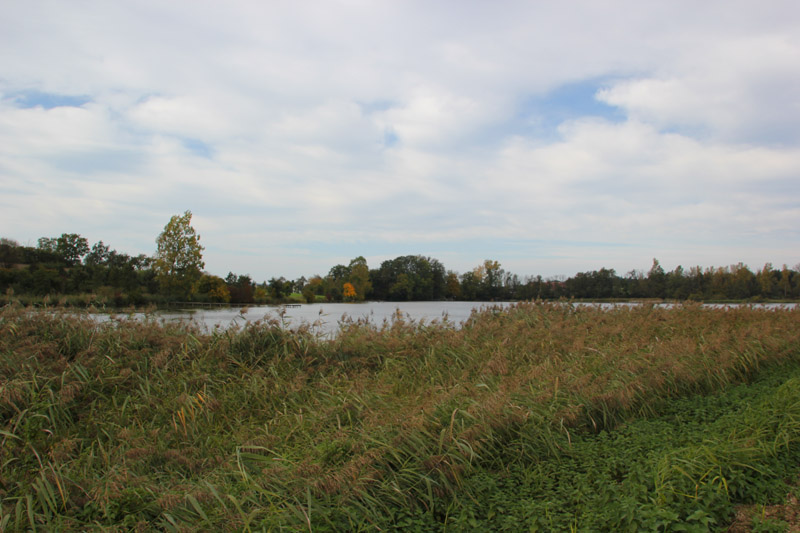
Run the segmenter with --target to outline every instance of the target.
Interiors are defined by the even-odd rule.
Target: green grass
[[[795,373],[800,349],[800,312],[749,309],[713,310],[691,305],[666,310],[646,306],[605,311],[590,307],[534,303],[476,313],[460,331],[442,323],[409,323],[401,318],[379,329],[360,322],[345,324],[335,340],[318,339],[307,327],[285,332],[275,320],[206,333],[191,325],[117,319],[98,325],[86,316],[36,311],[8,305],[0,313],[0,530],[85,530],[90,529],[241,530],[511,529],[676,529],[724,524],[736,503],[766,503],[785,489],[782,480],[797,462],[796,381],[774,382]],[[737,386],[758,379],[766,385]]]
[[[613,431],[564,433],[556,440],[560,452],[537,462],[510,461],[505,465],[479,471],[464,483],[463,493],[471,495],[451,503],[450,530],[547,531],[705,531],[722,528],[731,521],[736,503],[761,504],[779,501],[792,489],[784,480],[796,480],[800,469],[800,366],[788,365],[767,370],[753,385],[737,385],[717,394],[672,400],[659,416],[637,419]]]

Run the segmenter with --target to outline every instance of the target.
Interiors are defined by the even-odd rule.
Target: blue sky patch
[[[19,108],[28,108],[41,107],[44,109],[50,109],[58,107],[80,107],[91,101],[90,97],[83,95],[68,95],[42,92],[34,90],[22,91],[12,94],[12,99]]]
[[[393,129],[387,128],[384,132],[383,143],[385,147],[393,147],[399,142],[399,138]]]
[[[361,102],[357,102],[362,111],[363,115],[369,115],[376,112],[380,112],[385,111],[391,108],[396,105],[394,101],[388,100],[373,100],[375,101]]]
[[[211,148],[205,143],[199,140],[195,139],[183,139],[182,141],[185,148],[192,152],[193,154],[204,158],[211,159],[213,154]]]
[[[51,166],[62,171],[80,175],[84,178],[95,177],[105,179],[109,173],[114,174],[122,174],[128,172],[135,172],[142,167],[143,161],[142,155],[135,151],[119,148],[85,152],[63,153],[44,158]]]
[[[563,85],[543,95],[531,96],[522,100],[519,106],[516,119],[522,123],[521,127],[538,136],[544,133],[549,135],[562,123],[568,120],[584,117],[594,117],[601,118],[614,122],[621,122],[624,118],[623,112],[618,108],[607,104],[599,100],[595,96],[605,85],[601,80],[592,79],[585,81]]]

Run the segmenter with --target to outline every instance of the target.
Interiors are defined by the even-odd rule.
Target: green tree
[[[476,300],[478,295],[478,293],[482,280],[482,273],[479,267],[474,270],[467,272],[461,275],[461,287],[460,292],[462,299],[469,301]]]
[[[350,297],[355,300],[364,300],[371,291],[372,287],[370,280],[369,270],[366,259],[361,255],[351,261],[348,268],[349,272],[348,281],[355,291],[355,294]],[[343,286],[343,294],[346,299],[348,295]]]
[[[38,245],[38,249],[43,250],[49,252],[56,252],[57,244],[57,239],[55,238],[42,237],[37,240]]]
[[[445,284],[445,297],[449,299],[455,300],[459,298],[461,294],[461,287],[459,281],[458,274],[453,271],[448,271],[446,275]]]
[[[106,263],[109,257],[110,251],[110,247],[104,244],[102,240],[96,243],[92,246],[91,251],[84,259],[84,263],[88,266],[97,266]]]
[[[391,287],[389,293],[390,300],[398,301],[408,301],[412,299],[415,285],[414,280],[408,273],[402,273],[397,276],[395,283]]]
[[[340,301],[342,298],[343,285],[348,279],[350,272],[349,267],[339,264],[331,268],[324,281],[326,298],[330,301]]]
[[[225,281],[220,277],[208,274],[203,274],[198,285],[198,294],[212,302],[217,302],[226,303],[230,302],[231,296],[230,292]]]
[[[654,258],[652,267],[648,273],[646,285],[646,296],[652,298],[664,298],[666,295],[666,289],[667,275],[656,258]]]
[[[191,225],[192,213],[188,210],[182,215],[176,215],[171,218],[157,239],[157,249],[154,266],[161,288],[172,297],[186,298],[191,295],[202,274],[204,263],[202,259],[203,246],[199,243],[200,237]]]
[[[679,300],[685,300],[689,295],[689,288],[684,270],[682,266],[678,265],[673,271],[666,274],[666,297]]]
[[[761,270],[757,272],[756,277],[760,288],[761,296],[767,298],[771,297],[775,286],[774,271],[771,263],[767,262]]]
[[[316,296],[314,292],[314,289],[310,284],[305,286],[302,290],[302,295],[304,299],[307,303],[314,303],[316,300]]]
[[[88,240],[75,233],[68,234],[64,233],[60,237],[56,239],[56,252],[64,258],[69,263],[73,265],[78,263],[90,250]]]
[[[255,298],[255,285],[249,274],[236,276],[233,272],[229,272],[225,279],[230,296],[230,303],[244,304],[253,303]]]
[[[384,261],[379,269],[370,271],[370,278],[372,286],[372,294],[375,299],[388,299],[398,301],[405,301],[409,300],[424,301],[445,298],[445,267],[434,258],[419,256],[403,256],[390,260]]]
[[[90,250],[87,239],[77,234],[72,233],[70,234],[65,233],[57,238],[51,238],[43,237],[38,240],[38,249],[55,254],[71,265],[78,263],[82,257],[86,255]]]
[[[279,301],[288,298],[292,291],[292,282],[287,280],[282,275],[280,278],[272,277],[268,282],[269,291],[272,298]]]
[[[316,275],[309,279],[307,284],[304,288],[304,294],[306,291],[306,289],[310,289],[315,296],[319,295],[320,296],[324,295],[325,290],[324,281],[320,275]]]
[[[500,298],[503,285],[504,270],[501,267],[499,262],[488,259],[486,259],[483,264],[475,269],[476,275],[480,280],[481,284],[479,291],[479,298],[491,301]]]
[[[779,286],[783,293],[783,297],[786,298],[788,297],[792,288],[791,277],[792,279],[792,272],[788,269],[786,264],[784,264],[781,271],[781,275],[779,283]]]
[[[730,271],[731,273],[730,278],[729,289],[727,297],[734,299],[743,299],[751,297],[758,293],[758,284],[756,276],[751,272],[747,266],[741,262],[731,266]]]

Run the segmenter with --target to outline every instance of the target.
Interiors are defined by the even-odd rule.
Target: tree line
[[[723,267],[678,267],[667,273],[656,258],[648,272],[633,270],[621,276],[611,269],[580,272],[569,278],[533,276],[522,278],[503,269],[498,261],[488,259],[470,271],[461,273],[446,269],[437,259],[420,255],[406,255],[382,262],[378,268],[370,269],[364,256],[356,257],[346,265],[334,265],[327,274],[289,280],[281,276],[257,283],[249,275],[229,272],[224,278],[205,272],[200,237],[191,226],[191,211],[172,217],[156,241],[156,253],[151,257],[143,254],[132,256],[117,251],[100,241],[90,247],[87,239],[73,233],[39,239],[36,247],[24,246],[8,238],[0,238],[0,295],[0,300],[7,302],[13,299],[34,303],[50,301],[67,305],[101,304],[115,306],[140,305],[182,301],[252,304],[297,302],[382,300],[395,301],[456,300],[487,301],[573,298],[592,300],[633,299],[646,298],[701,301],[728,300],[746,301],[791,300],[800,298],[800,266],[775,268],[770,262],[755,272],[742,263]]]

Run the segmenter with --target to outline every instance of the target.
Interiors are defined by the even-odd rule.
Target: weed
[[[99,324],[86,315],[9,306],[0,309],[0,526],[6,530],[43,529],[127,528],[260,530],[264,529],[367,530],[408,527],[422,529],[583,529],[612,524],[628,530],[721,527],[736,502],[766,502],[782,496],[780,478],[792,475],[800,423],[796,380],[765,394],[749,412],[745,406],[754,402],[736,385],[792,367],[800,352],[800,311],[785,310],[628,307],[609,309],[563,304],[525,303],[476,312],[460,330],[446,322],[416,323],[403,317],[377,327],[362,321],[344,321],[335,339],[318,338],[307,327],[291,331],[278,321],[245,322],[227,331],[204,332],[192,324],[120,317]]]

